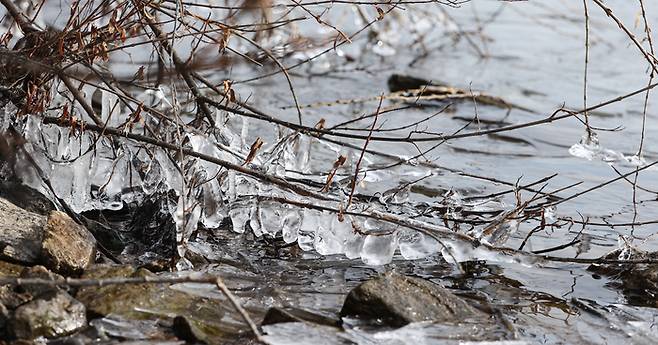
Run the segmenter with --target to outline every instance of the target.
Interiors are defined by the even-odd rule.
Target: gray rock
[[[96,243],[93,235],[82,226],[76,223],[65,213],[58,211],[54,211],[49,215],[45,229],[42,246],[42,253],[44,262],[48,268],[56,272],[67,275],[80,273],[92,263],[94,262],[96,250]]]
[[[34,264],[38,262],[41,254],[41,244],[43,236],[43,229],[46,223],[46,217],[22,209],[3,198],[0,198],[0,258],[6,259],[19,262],[26,264]]]
[[[45,294],[38,299],[34,300],[22,305],[15,310],[10,322],[10,326],[13,333],[17,338],[26,339],[33,339],[42,336],[48,338],[52,338],[66,335],[72,333],[86,325],[86,311],[84,305],[74,299],[67,293],[59,290],[58,292]]]
[[[4,198],[20,208],[40,215],[47,216],[52,211],[56,210],[55,205],[44,195],[38,191],[15,180],[6,180],[4,181],[0,181],[0,197]]]
[[[478,318],[485,318],[489,316],[473,307],[441,286],[422,279],[400,275],[390,272],[361,284],[349,293],[340,312],[340,316],[354,316],[372,319],[380,319],[391,326],[403,326],[412,322],[428,321],[447,322],[458,322],[469,319]]]
[[[80,288],[75,297],[86,305],[90,315],[110,315],[124,319],[145,320],[171,317],[172,315],[179,316],[175,329],[181,336],[210,344],[224,344],[224,340],[246,331],[246,325],[229,324],[225,321],[230,318],[240,321],[240,315],[226,313],[234,313],[234,309],[230,304],[218,299],[200,297],[175,289],[173,285],[167,284],[125,284],[123,285],[89,286]],[[154,274],[142,268],[137,269],[128,265],[118,266],[95,265],[84,271],[83,277],[95,279],[130,277],[155,277]]]

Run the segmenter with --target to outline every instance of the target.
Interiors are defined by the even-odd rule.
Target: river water
[[[338,51],[290,72],[301,104],[373,97],[387,92],[387,79],[394,73],[416,76],[465,89],[482,91],[537,112],[528,113],[465,102],[419,126],[419,130],[454,133],[477,113],[482,124],[472,123],[466,130],[486,129],[485,120],[523,123],[545,118],[561,106],[582,109],[585,42],[584,12],[581,1],[524,2],[476,1],[452,8],[433,5],[415,7],[400,11],[389,26],[382,22],[375,37],[359,36],[353,44],[340,47]],[[300,261],[276,260],[276,271],[296,266],[286,303],[331,313],[339,309],[343,292],[374,273],[390,269],[421,276],[465,292],[474,291],[511,313],[522,343],[554,343],[577,344],[630,342],[651,344],[656,334],[652,324],[658,313],[652,308],[628,305],[626,297],[606,280],[589,272],[586,265],[566,264],[544,264],[530,267],[516,264],[480,263],[471,276],[461,276],[438,256],[410,262],[397,255],[387,267],[368,267],[339,257],[321,259],[309,254]],[[640,143],[644,98],[642,94],[591,112],[591,126],[619,130],[613,131],[597,130],[600,146],[590,159],[572,155],[569,149],[585,135],[584,125],[572,118],[492,136],[451,140],[424,156],[438,166],[523,184],[557,173],[549,183],[549,190],[579,182],[583,184],[560,194],[565,197],[617,177],[614,167],[625,173],[635,166],[620,156],[633,157]],[[649,81],[646,60],[623,32],[595,4],[590,4],[590,56],[588,68],[588,107],[646,87]],[[633,204],[633,191],[629,182],[616,182],[559,205],[555,216],[589,220],[600,223],[621,223],[656,220],[658,213],[656,194],[638,192],[635,214]],[[485,195],[505,188],[498,184],[445,172],[423,180],[410,192],[410,201],[431,202],[451,189],[462,195]],[[643,249],[656,251],[655,224],[636,227],[586,226],[583,231],[591,238],[591,248],[578,257],[598,257],[617,247],[619,235],[629,236]],[[361,334],[357,327],[347,338],[358,344],[449,344],[447,334],[458,331],[423,324],[405,331]],[[236,85],[239,94],[249,94],[258,106],[295,121],[296,116],[281,74],[259,82]],[[311,125],[324,118],[329,126],[377,108],[377,100],[366,103],[303,108],[304,122]],[[398,167],[362,187],[361,192],[373,195],[427,173],[420,167]],[[278,335],[276,344],[326,343],[330,344],[349,343],[339,336],[333,337],[311,329],[300,341],[291,340],[290,335],[304,333],[305,328],[288,329],[282,328],[267,329]],[[539,232],[530,239],[533,251],[567,243],[582,229],[581,225]],[[642,24],[637,1],[608,1],[608,5],[638,37],[642,37]],[[643,158],[649,163],[658,159],[656,113],[650,103],[657,98],[650,93]],[[409,109],[386,116],[382,128],[394,128],[426,117],[431,110]],[[418,154],[413,145],[371,142],[369,148],[406,157]],[[657,170],[651,169],[639,175],[638,183],[651,191],[658,188]],[[506,244],[515,248],[527,233],[521,230]],[[552,254],[567,257],[576,255],[576,245]],[[658,22],[658,10],[648,8],[649,25]],[[315,169],[327,172],[334,157],[327,157],[325,165]],[[358,123],[366,130],[372,123],[370,119]],[[286,282],[276,279],[272,286],[287,286]],[[237,81],[253,75],[233,76]],[[344,56],[351,56],[355,62],[346,62]],[[404,130],[389,133],[404,136]],[[514,204],[510,196],[504,202]]]
[[[377,135],[404,137],[412,130],[436,133],[472,132],[545,119],[560,107],[582,109],[585,62],[585,23],[581,1],[491,1],[479,0],[453,7],[434,4],[405,6],[391,12],[352,41],[289,71],[305,125],[312,126],[324,119],[327,128],[377,110],[379,95],[389,93],[387,82],[392,74],[409,75],[475,92],[482,92],[530,110],[504,109],[475,101],[454,102],[447,110],[411,128],[396,129],[421,120],[445,107],[445,102],[380,114]],[[432,280],[467,298],[483,300],[500,309],[516,330],[504,340],[489,337],[496,331],[472,325],[414,324],[395,331],[346,319],[343,332],[300,324],[265,326],[270,344],[550,344],[655,343],[655,298],[630,299],[608,279],[587,271],[587,265],[549,262],[522,264],[484,258],[463,265],[463,272],[438,254],[412,261],[397,251],[387,265],[367,265],[360,259],[348,259],[343,255],[321,255],[312,250],[275,249],[267,239],[217,230],[189,243],[190,250],[205,256],[213,263],[205,270],[222,275],[256,318],[262,317],[269,306],[293,306],[335,317],[349,289],[387,269]],[[556,195],[566,198],[615,178],[637,167],[635,156],[641,141],[644,99],[643,93],[590,112],[589,120],[598,137],[598,145],[578,146],[587,129],[574,117],[512,131],[447,141],[409,163],[386,169],[379,168],[397,161],[377,154],[366,155],[362,168],[369,171],[357,190],[358,194],[375,197],[397,187],[410,185],[407,205],[442,203],[450,207],[463,206],[471,198],[507,190],[511,187],[490,179],[523,185],[557,174],[546,183],[545,192],[580,183]],[[531,237],[524,249],[539,250],[565,244],[577,238],[590,245],[570,246],[550,254],[563,257],[597,258],[618,247],[620,236],[645,250],[658,250],[655,238],[657,208],[658,170],[650,168],[639,174],[636,194],[628,181],[620,180],[559,204],[548,218],[588,220],[593,224],[544,228]],[[590,52],[588,69],[587,106],[593,106],[648,86],[648,63],[622,30],[594,4],[590,3]],[[278,69],[270,63],[256,69],[252,64],[237,63],[229,70],[204,69],[203,74],[215,80],[230,79],[239,98],[280,119],[296,123],[298,116],[284,75],[256,78]],[[337,32],[311,21],[300,21],[295,28],[302,38],[294,52],[280,58],[289,67],[328,48]],[[321,182],[340,153],[348,156],[351,164],[338,175],[349,178],[360,150],[316,142],[311,143],[309,176]],[[642,156],[647,164],[658,160],[658,117],[652,105],[657,96],[650,94]],[[334,4],[326,17],[348,35],[364,25],[362,16],[350,4]],[[644,37],[638,1],[614,0],[606,2],[637,37]],[[428,149],[438,142],[411,144],[372,140],[367,149],[406,159]],[[271,123],[250,121],[246,145],[261,136],[265,150],[276,142]],[[516,201],[512,192],[471,209],[513,209]],[[143,55],[137,54],[114,64],[111,68],[131,76]],[[517,248],[535,224],[524,224],[504,245]],[[210,297],[221,298],[215,292],[200,285],[182,284],[177,288]],[[367,135],[373,118],[352,123],[353,132]],[[658,23],[658,11],[647,1],[647,18],[651,27]],[[268,43],[273,52],[285,52],[288,46],[278,46],[276,35]],[[642,226],[604,226],[610,224],[653,222]],[[386,99],[381,106],[403,106],[407,104]],[[274,8],[273,17],[281,16],[288,8]],[[46,13],[54,21],[61,20],[62,13]],[[339,139],[362,148],[363,141]],[[521,192],[522,200],[534,197],[532,192]],[[227,324],[238,322],[237,315],[227,318]],[[370,7],[364,17],[374,18]]]

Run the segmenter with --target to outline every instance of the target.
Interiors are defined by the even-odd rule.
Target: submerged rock
[[[589,271],[611,278],[613,281],[606,285],[620,289],[625,296],[628,302],[633,305],[653,307],[658,307],[658,264],[593,264],[588,267]],[[658,252],[647,252],[628,244],[620,248],[616,249],[601,257],[601,259],[616,260],[658,260]]]
[[[392,326],[403,326],[412,322],[430,321],[445,322],[459,322],[467,319],[489,317],[487,315],[474,308],[466,302],[439,285],[417,278],[405,276],[390,272],[361,284],[349,293],[340,312],[340,316],[355,316],[372,319],[379,319]]]
[[[85,326],[86,324],[86,314],[84,305],[74,299],[67,293],[63,291],[57,291],[44,294],[37,299],[33,300],[18,307],[14,312],[10,322],[11,329],[15,337],[23,339],[32,339],[40,337],[53,338],[69,334]]]
[[[94,328],[99,337],[110,337],[119,338],[123,340],[158,340],[162,341],[170,339],[176,339],[170,328],[160,322],[160,320],[137,320],[127,319],[114,315],[106,317],[95,319],[88,323]]]
[[[35,278],[49,280],[62,280],[65,278],[58,274],[52,272],[47,269],[44,266],[39,265],[31,267],[25,268],[20,275],[21,278]],[[50,285],[36,284],[21,284],[19,289],[35,297],[42,294],[49,292],[55,292],[61,289],[60,287]]]
[[[40,258],[41,252],[41,244],[43,236],[43,229],[46,223],[46,217],[21,209],[4,198],[0,198],[0,258],[25,264],[36,264]]]
[[[292,307],[280,308],[282,307],[272,307],[267,312],[261,324],[266,325],[289,322],[305,322],[334,327],[340,327],[342,323],[340,320],[313,313],[308,311]]]
[[[176,289],[176,285],[168,284],[123,284],[98,287],[84,287],[78,290],[76,298],[86,305],[89,312],[93,315],[107,316],[111,314],[125,319],[142,320],[152,320],[160,318],[171,319],[177,316],[182,316],[195,338],[207,343],[222,343],[222,339],[233,336],[247,330],[243,325],[228,327],[226,323],[222,321],[226,313],[233,311],[233,306],[221,300],[196,296]],[[96,265],[85,271],[83,277],[97,279],[110,278],[156,276],[144,268],[137,269],[128,265],[118,266]],[[239,320],[239,316],[232,315],[231,318]]]
[[[50,212],[45,229],[42,247],[43,260],[50,269],[59,273],[66,274],[76,274],[80,273],[87,267],[94,262],[96,250],[96,245],[94,237],[82,226],[78,224],[65,213],[58,211]]]

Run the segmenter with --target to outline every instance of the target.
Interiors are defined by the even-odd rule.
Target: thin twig
[[[370,131],[368,137],[364,143],[363,149],[361,150],[359,158],[356,163],[355,169],[355,173],[351,183],[351,189],[346,208],[349,208],[352,202],[352,199],[356,188],[359,172],[360,165],[364,156],[373,131],[376,125],[379,113],[383,100],[383,95],[380,99]]]

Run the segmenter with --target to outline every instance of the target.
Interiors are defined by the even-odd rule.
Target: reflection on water
[[[404,234],[391,240],[371,236],[354,239],[357,260],[348,260],[335,245],[345,229],[331,223],[335,218],[318,213],[306,228],[328,227],[322,238],[302,231],[284,234],[283,242],[265,237],[254,238],[250,232],[200,234],[188,249],[209,259],[208,272],[220,273],[254,316],[262,318],[268,306],[295,306],[335,318],[347,292],[361,282],[387,269],[422,277],[443,285],[461,295],[500,311],[513,327],[512,337],[499,325],[416,323],[394,330],[365,325],[356,320],[345,320],[343,330],[297,322],[265,326],[271,344],[520,344],[553,343],[587,344],[632,342],[638,344],[655,343],[655,309],[627,304],[643,305],[614,289],[609,278],[601,278],[577,264],[518,262],[517,258],[484,257],[489,252],[452,245],[462,257],[493,260],[464,262],[460,270],[436,253],[434,240]],[[378,95],[389,92],[388,81],[392,74],[418,76],[433,82],[500,98],[519,107],[506,108],[475,101],[456,102],[440,112],[446,102],[425,102],[422,107],[407,107],[407,103],[389,98],[382,106],[405,108],[381,114],[378,129],[391,136],[408,136],[410,122],[417,133],[447,134],[492,129],[544,119],[563,105],[573,110],[583,107],[584,25],[580,1],[531,2],[478,1],[451,8],[430,5],[407,8],[404,16],[395,12],[349,44],[289,72],[308,126],[325,121],[325,128],[343,124],[377,108]],[[356,198],[377,200],[392,213],[447,220],[467,217],[476,225],[496,220],[501,209],[513,209],[517,202],[513,193],[498,194],[516,183],[525,184],[556,174],[545,186],[547,191],[582,183],[557,194],[556,201],[602,183],[658,158],[658,117],[650,106],[642,160],[636,156],[640,140],[643,100],[641,95],[590,112],[597,136],[582,139],[586,129],[574,117],[508,132],[447,141],[437,146],[435,142],[412,144],[372,141],[367,148],[380,153],[365,156],[363,168],[367,171]],[[534,224],[506,224],[515,230],[505,246],[541,251],[578,239],[588,245],[568,246],[552,254],[568,257],[599,257],[616,247],[618,235],[630,235],[647,250],[658,250],[658,242],[651,240],[655,226],[606,226],[657,220],[658,170],[648,169],[639,175],[636,194],[628,181],[621,180],[560,204],[543,216],[565,224],[561,227],[545,227],[526,239]],[[624,35],[598,8],[592,8],[588,106],[597,104],[647,86],[646,62]],[[256,69],[238,64],[229,72],[237,94],[262,109],[292,123],[297,120],[287,85],[281,76],[247,81],[273,69],[272,65]],[[247,224],[259,235],[299,222],[299,217],[268,208],[253,210],[236,202],[225,214],[233,219],[233,230],[243,232]],[[320,184],[340,153],[353,162],[360,151],[310,140],[297,145],[313,147],[312,156],[294,162],[303,177]],[[332,15],[347,32],[362,25],[350,6],[338,5]],[[311,41],[307,50],[286,54],[274,36],[269,43],[289,66],[317,53]],[[634,1],[609,1],[623,21],[632,23],[639,8]],[[200,284],[179,284],[174,288],[210,298],[224,298],[213,289]],[[128,338],[139,339],[121,321],[109,318],[96,322]],[[254,122],[248,130],[261,136],[267,145],[275,142],[271,124]],[[328,33],[303,22],[298,29],[319,42]],[[354,132],[367,133],[372,118],[348,123]],[[134,74],[134,62],[113,65],[127,75]],[[228,76],[211,70],[203,74],[218,81]],[[335,180],[345,185],[351,177],[341,170]],[[218,150],[190,137],[199,150]],[[382,231],[383,225],[365,221],[363,226]],[[227,315],[227,324],[241,323],[237,315]],[[220,224],[224,215],[215,219],[200,219],[207,224]],[[150,332],[157,327],[144,323],[137,331]],[[650,24],[658,24],[658,10],[649,15]],[[163,100],[158,91],[150,91],[155,104]],[[584,229],[569,221],[590,220]],[[391,156],[410,161],[384,169],[397,162]],[[296,240],[305,252],[288,245]],[[363,142],[344,140],[361,148]],[[641,36],[641,24],[633,30]],[[245,181],[243,188],[255,188]],[[524,192],[526,200],[534,195]]]
[[[534,2],[491,2],[467,3],[456,9],[422,8],[431,15],[416,14],[421,20],[381,26],[377,40],[367,42],[364,38],[317,63],[295,70],[293,80],[302,104],[371,97],[387,91],[387,78],[394,73],[418,76],[448,85],[485,92],[534,110],[536,114],[467,103],[454,104],[448,111],[423,123],[419,130],[452,133],[477,116],[466,130],[484,129],[531,121],[547,116],[563,104],[576,110],[582,107],[582,83],[584,63],[584,27],[581,3],[559,0],[548,5]],[[465,274],[459,273],[435,256],[417,261],[404,261],[398,256],[388,268],[420,276],[488,301],[508,314],[523,341],[498,342],[502,344],[531,343],[614,343],[618,342],[651,343],[655,309],[619,305],[627,300],[620,292],[608,287],[609,279],[595,276],[582,265],[554,263],[529,268],[516,264],[474,264]],[[541,126],[522,129],[496,136],[487,136],[451,141],[423,155],[441,167],[511,181],[533,181],[557,172],[548,189],[584,182],[576,190],[583,190],[618,176],[611,166],[625,173],[634,167],[640,137],[643,97],[637,96],[590,113],[593,126],[621,131],[598,131],[597,147],[577,147],[586,130],[577,120],[567,119]],[[592,8],[588,104],[596,104],[647,86],[646,63],[640,53],[631,47],[622,32],[597,8]],[[301,280],[311,283],[303,287],[314,292],[299,292],[285,301],[299,301],[299,306],[331,313],[339,308],[336,292],[343,291],[384,268],[364,267],[351,261],[318,261],[312,256],[289,284],[279,280],[273,284],[292,293]],[[629,183],[617,182],[557,206],[555,217],[587,217],[595,223],[623,223],[657,219],[656,194],[638,191],[636,198],[643,202],[632,208],[633,193]],[[272,343],[288,345],[291,334],[305,334],[304,341],[332,344],[447,344],[449,331],[438,325],[414,325],[402,330],[365,333],[352,329],[346,333],[297,324],[267,327]],[[411,186],[409,197],[412,202],[432,202],[452,189],[466,196],[490,194],[501,189],[491,183],[443,170]],[[598,257],[616,247],[618,234],[632,234],[640,240],[654,234],[652,227],[621,227],[588,226],[583,230],[589,237],[589,249],[580,256]],[[305,122],[314,123],[325,117],[328,127],[374,109],[376,102],[304,108]],[[285,90],[272,87],[271,80],[242,89],[255,95],[255,102],[261,107],[294,119]],[[549,248],[570,241],[580,228],[544,229],[531,237],[526,250]],[[427,117],[428,109],[408,109],[385,118],[383,128],[391,128]],[[404,157],[412,156],[429,147],[372,142],[368,148]],[[648,126],[643,157],[649,163],[658,158],[656,126]],[[376,195],[397,187],[398,178],[385,178],[362,187],[363,194]],[[636,3],[615,1],[610,4],[621,18],[631,23],[639,8]],[[649,190],[658,190],[656,170],[641,173],[638,184]],[[400,166],[386,173],[400,177],[415,171],[424,176],[423,167]],[[530,229],[522,227],[507,245],[517,247]],[[567,247],[556,254],[573,257],[579,248]],[[651,23],[658,23],[657,11],[652,11],[648,18]],[[658,246],[649,240],[643,248],[656,251]],[[650,107],[648,124],[658,120]],[[514,203],[512,195],[500,200],[509,205]],[[346,62],[341,56],[357,57],[354,62]],[[316,166],[315,171],[328,171],[330,167]],[[368,120],[359,123],[365,129],[372,123]],[[407,34],[412,28],[423,35]],[[636,25],[635,33],[641,35],[641,25]],[[559,195],[568,197],[575,189]],[[320,73],[336,78],[319,78]],[[295,266],[285,259],[285,266]],[[321,268],[328,262],[331,268]]]

